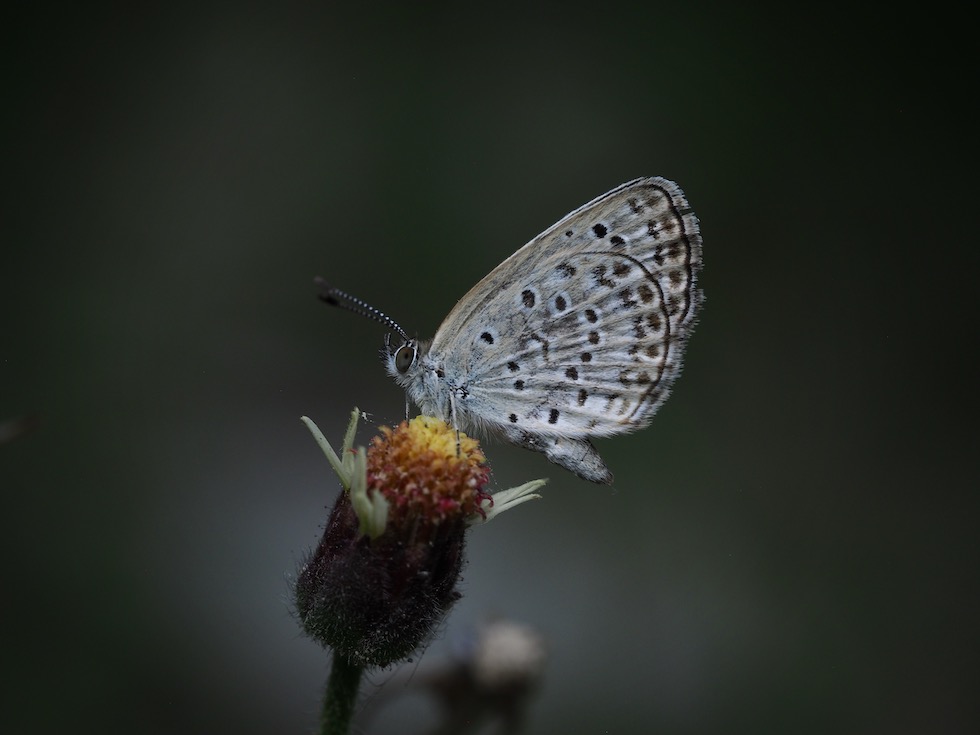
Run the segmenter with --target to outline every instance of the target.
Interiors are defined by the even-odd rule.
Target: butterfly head
[[[433,363],[429,354],[430,341],[423,341],[405,336],[392,341],[390,334],[386,336],[385,347],[382,351],[382,359],[388,373],[394,380],[422,410],[430,415],[445,415],[440,402],[431,400],[433,395],[441,395],[440,387],[443,382],[443,371]]]
[[[382,359],[390,376],[403,386],[411,380],[411,376],[415,373],[420,356],[419,340],[401,335],[401,342],[392,342],[392,336],[389,332],[385,337],[385,345],[381,353]]]

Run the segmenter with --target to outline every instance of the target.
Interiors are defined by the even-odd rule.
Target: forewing
[[[506,260],[462,298],[439,329],[431,350],[443,356],[449,374],[456,375],[467,390],[466,410],[480,420],[544,434],[568,436],[606,435],[631,431],[646,424],[667,395],[680,370],[684,345],[701,299],[696,280],[701,266],[701,243],[697,220],[678,185],[661,178],[646,178],[624,184],[569,214]]]

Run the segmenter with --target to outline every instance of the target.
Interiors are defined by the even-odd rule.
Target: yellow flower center
[[[489,468],[477,441],[434,417],[419,416],[394,428],[382,427],[380,436],[374,438],[367,454],[367,487],[380,491],[390,503],[389,524],[407,520],[435,525],[452,520],[462,520],[481,511],[480,504],[488,495],[482,490],[489,480]]]

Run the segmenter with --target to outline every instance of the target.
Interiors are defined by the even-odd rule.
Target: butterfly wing
[[[702,258],[698,221],[677,184],[661,178],[645,178],[626,183],[575,210],[508,258],[459,301],[437,332],[430,349],[462,389],[457,411],[467,424],[492,424],[513,437],[516,430],[532,435],[579,438],[630,432],[646,425],[667,396],[681,368],[683,352],[701,297],[696,283]]]

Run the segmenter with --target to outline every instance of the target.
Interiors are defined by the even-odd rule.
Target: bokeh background
[[[587,485],[530,453],[493,443],[488,448],[499,488],[549,475],[545,498],[472,532],[462,600],[425,654],[399,670],[374,674],[363,695],[361,732],[424,733],[438,721],[438,710],[412,684],[456,649],[487,616],[506,616],[535,626],[548,641],[549,665],[527,721],[529,733],[970,732],[977,721],[977,254],[970,77],[955,34],[963,21],[930,8],[930,19],[795,5],[782,10],[677,3],[544,7],[254,5],[201,3],[160,8],[43,6],[4,12],[0,421],[27,418],[27,430],[1,444],[4,720],[10,732],[303,733],[314,729],[329,658],[301,634],[288,604],[290,576],[318,536],[338,486],[298,416],[308,414],[338,440],[354,403],[382,422],[400,419],[404,398],[377,363],[381,327],[317,303],[311,279],[318,273],[384,309],[411,331],[429,337],[459,296],[507,255],[574,207],[633,177],[659,174],[680,182],[703,224],[706,304],[676,391],[648,431],[598,443],[618,479],[613,489]]]

